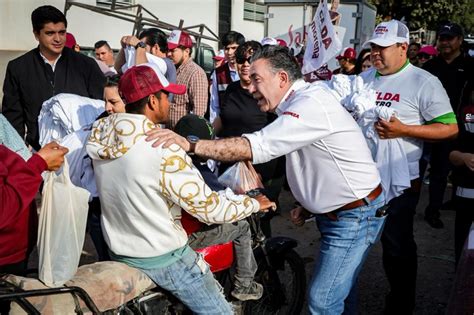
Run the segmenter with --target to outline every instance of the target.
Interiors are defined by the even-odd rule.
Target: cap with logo
[[[459,36],[464,36],[463,30],[461,26],[455,23],[449,22],[445,24],[444,24],[439,27],[438,32],[437,31],[438,36],[448,36],[452,37]]]
[[[370,43],[383,47],[387,47],[393,45],[397,43],[409,43],[409,30],[407,26],[401,22],[397,20],[392,20],[380,23],[376,27],[371,38],[362,45],[365,46]]]
[[[344,59],[342,58],[351,59],[356,59],[356,53],[355,49],[354,49],[350,47],[346,47],[339,56],[336,57],[337,60]]]
[[[186,91],[186,86],[170,83],[168,81],[158,67],[155,64],[147,63],[131,67],[123,74],[119,82],[119,90],[124,99],[127,104],[133,103],[150,95],[158,92],[162,90],[176,94],[184,94]]]
[[[192,40],[189,34],[183,31],[179,30],[173,30],[170,34],[168,38],[168,49],[172,50],[180,46],[187,48],[192,48],[193,44]]]

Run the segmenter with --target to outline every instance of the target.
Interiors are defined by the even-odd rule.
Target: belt
[[[376,199],[382,192],[382,186],[379,184],[376,188],[369,193],[366,197],[352,202],[345,205],[337,209],[330,212],[326,213],[326,216],[330,219],[334,221],[338,221],[337,212],[340,211],[350,210],[352,209],[367,205],[372,201]]]

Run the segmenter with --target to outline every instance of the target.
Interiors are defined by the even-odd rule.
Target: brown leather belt
[[[343,206],[337,209],[330,212],[326,213],[326,216],[330,219],[334,221],[338,221],[337,212],[340,211],[349,210],[363,206],[368,205],[368,202],[375,200],[382,192],[382,187],[380,184],[364,198],[354,201]]]
[[[336,210],[334,211],[348,210],[367,205],[367,201],[372,201],[378,197],[382,192],[382,187],[380,184],[364,198],[357,200],[347,204]]]

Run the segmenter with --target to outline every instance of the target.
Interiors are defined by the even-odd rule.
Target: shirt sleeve
[[[202,69],[198,69],[200,70],[194,72],[191,77],[188,91],[190,103],[194,104],[193,105],[193,113],[199,116],[203,116],[206,112],[207,108],[208,96],[208,81],[205,73]]]
[[[217,81],[216,72],[214,71],[211,76],[211,80],[210,99],[210,122],[212,123],[215,119],[220,113],[219,99],[218,90],[218,86]]]
[[[163,149],[163,153],[160,172],[160,193],[171,202],[178,205],[191,215],[197,218],[201,222],[209,224],[218,224],[234,222],[242,219],[259,210],[259,204],[256,200],[244,195],[236,195],[229,189],[224,190],[217,192],[212,190],[204,181],[197,168],[195,168],[190,157],[177,145],[172,145],[167,149]]]
[[[297,105],[288,107],[276,120],[261,130],[250,134],[242,135],[250,141],[253,159],[253,163],[258,164],[263,163],[295,151],[316,141],[330,134],[332,129],[329,117],[329,113],[325,111],[324,107],[318,105],[316,99],[309,97],[300,97],[299,100],[294,101]],[[333,106],[340,106],[337,103]]]
[[[19,156],[4,146],[0,146],[0,229],[10,225],[12,221],[16,219],[19,213],[25,209],[27,209],[29,204],[33,201],[36,194],[42,181],[41,173],[46,169],[47,164],[39,155],[35,154],[26,162]]]
[[[3,88],[2,112],[5,117],[19,134],[23,139],[25,135],[25,123],[26,123],[24,118],[23,107],[21,103],[20,93],[18,81],[15,77],[12,68],[13,67],[10,62],[7,67]]]
[[[433,120],[439,117],[453,112],[450,102],[449,98],[444,88],[438,78],[432,76],[429,78],[427,78],[425,83],[420,90],[420,95],[419,93],[420,101],[420,110],[423,117],[427,122],[433,122]],[[455,121],[448,123],[457,123]]]

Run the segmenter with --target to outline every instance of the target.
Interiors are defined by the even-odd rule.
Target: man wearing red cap
[[[342,74],[351,75],[355,74],[356,55],[356,51],[352,48],[350,47],[346,47],[340,55],[336,57],[339,63],[340,67],[333,72],[333,74]]]
[[[102,201],[102,224],[105,239],[110,249],[110,255],[112,259],[140,269],[161,287],[171,292],[196,314],[231,314],[232,310],[204,259],[189,247],[187,235],[181,224],[181,209],[205,223],[228,223],[240,220],[253,213],[269,207],[270,203],[265,197],[256,199],[240,195],[235,195],[229,190],[214,193],[205,183],[188,155],[178,146],[153,148],[151,143],[145,141],[145,132],[152,130],[159,123],[164,123],[168,120],[169,108],[167,94],[184,95],[186,86],[169,83],[159,69],[151,63],[131,67],[122,77],[119,83],[119,89],[126,102],[126,113],[118,113],[99,120],[94,125],[86,148],[93,161],[98,190]]]
[[[186,85],[185,93],[181,95],[175,95],[174,99],[170,106],[168,127],[172,129],[180,118],[189,113],[193,113],[199,116],[203,116],[207,110],[208,94],[208,82],[207,77],[203,69],[191,59],[193,44],[191,37],[186,32],[179,30],[175,30],[169,34],[168,43],[168,57],[172,60],[176,67],[176,80],[177,84]]]

